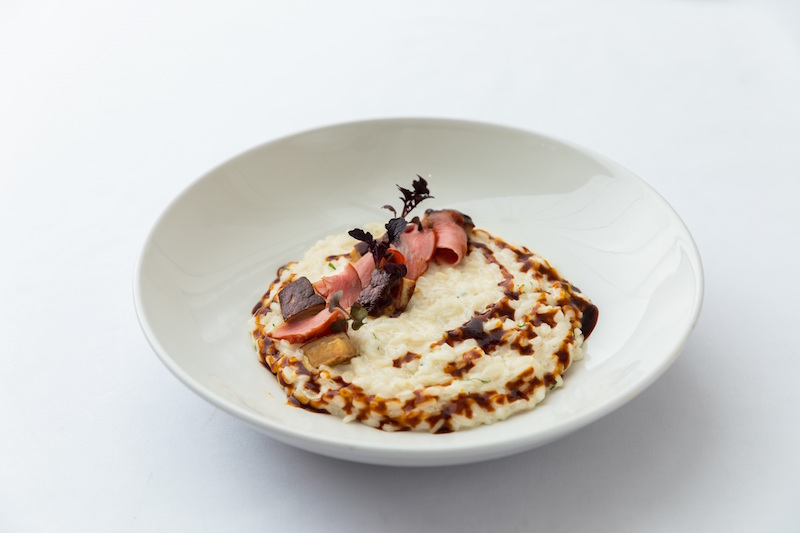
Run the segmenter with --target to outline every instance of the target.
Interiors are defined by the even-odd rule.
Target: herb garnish
[[[396,215],[385,224],[386,234],[376,240],[371,233],[359,228],[352,229],[347,233],[353,238],[366,244],[368,253],[372,254],[375,270],[380,272],[373,271],[370,283],[359,296],[359,301],[352,305],[349,313],[339,305],[342,290],[335,293],[329,305],[330,310],[339,307],[353,323],[353,330],[359,329],[367,315],[378,316],[390,301],[388,294],[389,289],[397,284],[407,273],[406,265],[392,262],[390,247],[399,240],[408,223],[404,218],[425,199],[432,198],[425,179],[418,175],[412,183],[412,190],[397,186],[403,195],[399,198],[403,201],[401,215],[397,217],[397,210],[389,205],[382,206]],[[346,320],[343,319],[334,323],[335,331],[343,331],[346,327]],[[420,220],[416,217],[412,220],[421,229]]]
[[[354,238],[367,244],[368,250],[372,254],[376,269],[384,268],[386,264],[383,260],[392,244],[396,243],[404,231],[408,222],[404,219],[415,207],[425,199],[432,198],[425,179],[418,175],[417,179],[412,182],[412,190],[397,186],[402,194],[400,198],[403,202],[403,207],[399,218],[395,208],[387,204],[382,207],[389,210],[396,216],[385,225],[386,233],[380,240],[376,240],[370,233],[358,228],[349,231],[348,234]],[[419,225],[418,217],[413,221]]]
[[[376,241],[370,232],[366,232],[359,228],[355,228],[347,233],[354,238],[367,244],[368,248],[368,253],[372,254],[376,269],[381,268],[381,263],[390,245],[388,242],[380,241]]]
[[[403,203],[402,213],[399,218],[404,218],[420,203],[425,199],[432,198],[428,189],[426,180],[417,174],[417,179],[412,182],[413,191],[397,186],[403,195],[400,198]],[[383,208],[390,210],[397,217],[397,211],[390,205],[384,205]]]
[[[340,305],[340,301],[343,294],[343,290],[338,290],[332,296],[328,308],[331,313],[337,308],[341,310],[348,317],[335,321],[330,328],[335,332],[340,332],[346,329],[347,318],[353,321],[353,330],[358,330],[363,324],[364,320],[367,316],[367,310],[357,303],[353,303],[349,312]]]
[[[385,226],[387,231],[385,236],[379,240],[374,239],[371,233],[365,231],[359,228],[352,229],[347,233],[355,239],[366,243],[368,247],[368,252],[372,254],[376,270],[385,267],[384,259],[391,245],[397,241],[408,223],[402,218],[392,218]]]

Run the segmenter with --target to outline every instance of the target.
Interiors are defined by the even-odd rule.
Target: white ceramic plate
[[[362,462],[395,465],[443,465],[485,460],[530,449],[568,434],[623,405],[652,383],[674,361],[698,318],[703,292],[702,264],[691,236],[671,207],[645,183],[624,168],[590,151],[537,134],[488,124],[434,119],[391,119],[343,124],[294,135],[254,148],[209,172],[184,191],[158,219],[140,254],[134,280],[135,305],[144,332],[158,356],[177,377],[200,396],[274,438],[316,453]],[[533,410],[488,426],[442,435],[412,432],[389,433],[289,406],[274,377],[259,362],[247,328],[250,312],[282,263],[298,258],[317,239],[388,216],[379,206],[396,201],[395,183],[408,184],[417,173],[428,177],[433,196],[423,207],[452,207],[470,214],[478,226],[540,252],[599,306],[601,319],[587,344],[588,356],[565,373],[565,384]]]

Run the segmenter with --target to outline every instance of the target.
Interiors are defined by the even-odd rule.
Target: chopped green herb
[[[554,382],[551,386],[549,390],[551,390],[551,391],[555,389],[557,385],[558,384]]]
[[[375,333],[373,331],[372,334],[373,338],[377,339],[376,340],[378,339]]]
[[[329,269],[330,268],[334,270],[336,269],[335,264],[334,266],[332,262],[328,262]]]
[[[476,380],[480,381],[485,384],[488,383],[490,383],[490,380],[486,380],[481,378],[468,378],[471,380]]]

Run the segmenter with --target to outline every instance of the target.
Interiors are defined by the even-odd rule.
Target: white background
[[[800,3],[684,0],[525,2],[173,2],[0,2],[0,531],[12,531],[451,531],[800,531],[800,356],[797,349],[800,144]],[[706,289],[703,313],[680,358],[652,387],[613,414],[553,444],[505,459],[459,467],[400,469],[354,464],[317,456],[275,442],[201,400],[174,378],[151,352],[137,324],[131,297],[133,266],[153,220],[174,196],[206,170],[251,146],[301,130],[343,121],[392,116],[427,116],[482,120],[539,131],[585,145],[629,167],[661,193],[689,225],[705,263]]]

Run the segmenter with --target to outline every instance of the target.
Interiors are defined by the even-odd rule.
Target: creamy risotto
[[[284,323],[278,293],[291,282],[303,276],[314,282],[345,270],[351,262],[349,254],[357,241],[346,234],[328,237],[314,245],[300,261],[285,265],[253,311],[252,334],[262,362],[277,378],[293,405],[328,413],[388,431],[417,430],[444,433],[502,420],[519,411],[530,409],[543,400],[548,391],[562,385],[562,375],[574,361],[582,358],[583,343],[597,320],[597,308],[543,259],[524,247],[514,246],[486,232],[469,227],[466,253],[457,265],[432,263],[418,279],[404,311],[387,316],[367,317],[361,328],[345,332],[358,355],[338,364],[313,366],[305,354],[303,343],[273,338],[270,333]]]

